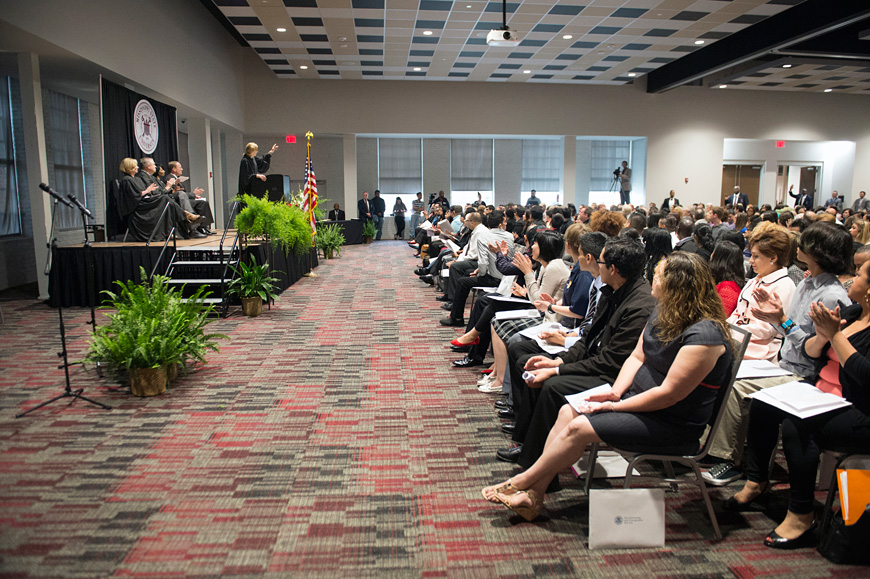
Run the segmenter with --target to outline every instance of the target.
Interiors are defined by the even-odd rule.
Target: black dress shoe
[[[414,271],[415,274],[419,276],[423,276],[428,274],[428,270],[422,267],[417,267]]]
[[[504,423],[506,424],[502,424],[500,428],[502,432],[509,435],[513,435],[515,430],[515,423]]]
[[[444,303],[440,306],[442,310],[449,311],[451,311],[453,309],[452,304],[452,302],[446,302],[448,303]]]
[[[452,363],[453,367],[460,368],[465,368],[470,367],[479,366],[483,364],[483,360],[467,356],[462,359],[453,361]]]
[[[497,451],[497,459],[506,462],[513,463],[517,463],[520,455],[522,451],[522,445],[518,445],[510,449],[502,449]]]
[[[508,403],[507,400],[499,400],[494,403],[494,407],[498,409],[501,409],[512,408],[511,404]]]
[[[189,237],[191,239],[199,239],[207,237],[206,235],[198,231],[194,230],[195,231],[190,232]]]
[[[434,286],[435,282],[434,281],[434,277],[431,275],[425,275],[418,278],[422,281],[427,284],[431,286]]]
[[[444,326],[453,327],[460,327],[465,326],[465,322],[463,318],[456,318],[448,317],[440,320],[440,324]],[[482,359],[479,364],[474,365],[482,365]]]
[[[444,302],[450,302],[451,300],[447,295],[443,295],[436,298],[437,301]]]
[[[450,347],[451,351],[459,353],[468,353],[471,349],[472,345],[467,345],[459,346],[451,345]]]
[[[816,533],[818,525],[814,522],[810,528],[797,538],[793,539],[787,539],[782,537],[773,530],[764,540],[764,545],[770,548],[788,550],[812,547],[817,543]]]
[[[505,408],[501,409],[497,412],[499,418],[504,419],[512,419],[516,416],[512,408]]]

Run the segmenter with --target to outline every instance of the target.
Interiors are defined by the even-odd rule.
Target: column
[[[191,166],[188,170],[193,187],[202,187],[205,191],[204,195],[207,197],[212,208],[216,207],[214,191],[212,156],[212,141],[210,119],[199,117],[189,117],[187,120],[189,157]]]
[[[563,206],[571,203],[575,203],[576,171],[576,146],[577,142],[575,136],[565,136],[563,139],[563,176],[562,180],[563,194]]]
[[[342,207],[345,211],[347,219],[354,219],[357,215],[356,207],[357,203],[357,161],[356,138],[356,134],[343,134],[343,176],[344,186]]]
[[[213,130],[211,133],[211,155],[214,193],[210,200],[210,204],[214,214],[215,222],[214,229],[223,229],[224,217],[224,205],[226,201],[227,184],[223,181],[223,152],[221,148],[221,130]]]
[[[42,266],[47,262],[49,237],[51,226],[51,198],[37,187],[39,183],[48,183],[48,169],[43,111],[41,81],[38,56],[31,53],[19,53],[18,64],[21,91],[23,126],[26,158],[26,166],[29,188],[34,249],[38,273],[39,300],[48,299],[48,276],[42,275]]]

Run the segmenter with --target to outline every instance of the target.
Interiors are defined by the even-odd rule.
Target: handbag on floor
[[[846,525],[840,510],[833,515],[831,524],[824,530],[817,548],[818,552],[827,559],[838,564],[861,565],[870,565],[870,524],[870,506],[867,506],[858,521],[851,525]]]

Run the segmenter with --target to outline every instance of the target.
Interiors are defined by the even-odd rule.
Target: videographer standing
[[[620,203],[623,205],[630,204],[631,180],[632,170],[628,166],[627,160],[621,163],[621,169],[617,169],[614,173],[615,177],[618,178],[620,186]]]

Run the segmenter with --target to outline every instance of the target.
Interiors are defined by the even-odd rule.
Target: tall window
[[[87,130],[87,105],[75,98],[52,91],[44,91],[43,96],[45,100],[47,140],[50,144],[51,161],[53,165],[52,188],[62,193],[75,195],[85,206],[92,207],[94,202],[89,203],[85,181],[85,174],[83,158],[83,127]],[[58,214],[57,219],[58,226],[63,229],[81,227],[82,223],[81,216],[78,210],[61,205],[57,205]]]
[[[452,139],[451,144],[451,203],[461,205],[474,202],[477,198],[478,191],[482,195],[484,200],[491,203],[493,190],[493,176],[494,168],[493,139]]]
[[[422,140],[418,138],[378,138],[379,187],[386,209],[385,215],[392,213],[396,198],[401,197],[407,209],[406,216],[410,216],[411,201],[416,198],[416,193],[422,190]]]
[[[18,184],[15,157],[15,144],[12,109],[13,99],[12,80],[8,77],[0,77],[2,84],[0,91],[0,237],[22,234]]]
[[[525,203],[533,189],[544,204],[550,205],[562,202],[561,193],[561,182],[563,163],[563,150],[561,140],[549,139],[523,139],[522,144],[522,190],[520,203]]]

